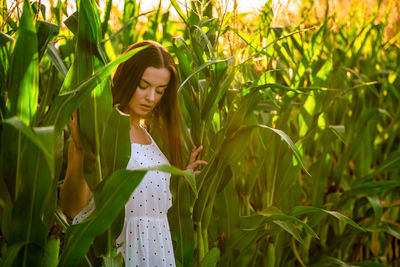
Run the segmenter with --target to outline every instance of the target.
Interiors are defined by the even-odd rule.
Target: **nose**
[[[145,96],[146,96],[146,100],[151,103],[153,103],[155,100],[155,88],[149,87]]]

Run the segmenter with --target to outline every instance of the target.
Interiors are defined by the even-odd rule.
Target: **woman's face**
[[[129,103],[129,111],[130,115],[135,116],[142,118],[149,114],[155,107],[161,99],[169,83],[171,74],[169,70],[164,68],[147,67],[144,72],[138,86]]]

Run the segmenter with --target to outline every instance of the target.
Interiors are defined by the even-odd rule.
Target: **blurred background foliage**
[[[205,146],[201,158],[209,162],[198,177],[188,183],[176,176],[170,182],[175,203],[168,212],[177,266],[400,266],[400,149],[400,104],[399,1],[268,1],[253,12],[240,12],[235,1],[230,9],[227,1],[199,0],[182,3],[172,0],[165,10],[161,1],[153,10],[142,13],[139,0],[107,1],[82,0],[74,1],[47,1],[3,1],[1,6],[0,61],[1,152],[0,179],[0,262],[2,266],[121,266],[124,260],[116,254],[115,239],[119,234],[125,201],[144,173],[123,171],[130,153],[123,142],[128,142],[127,136],[112,129],[128,129],[130,123],[111,108],[110,77],[116,65],[132,55],[118,56],[131,44],[146,38],[160,42],[174,55],[181,79],[179,94],[186,127],[186,157],[193,144]],[[71,226],[57,206],[57,193],[65,174],[69,133],[65,123],[78,106],[80,110],[81,135],[85,151],[85,177],[95,195],[97,211],[81,224]],[[177,175],[185,174],[171,168],[166,170]]]

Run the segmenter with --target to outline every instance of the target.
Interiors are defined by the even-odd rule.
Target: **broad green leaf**
[[[221,156],[220,156],[223,160],[224,164],[229,165],[227,164],[232,164],[238,161],[239,158],[242,157],[245,151],[250,140],[250,136],[252,132],[253,128],[251,127],[245,127],[238,129],[231,137],[226,139],[224,143],[222,145],[223,149],[221,149]]]
[[[391,267],[388,265],[377,262],[360,262],[359,264],[358,262],[356,266],[361,267]]]
[[[113,61],[107,64],[103,67],[98,70],[91,76],[77,85],[73,87],[65,92],[58,95],[54,100],[53,105],[45,122],[45,125],[49,125],[54,124],[56,132],[60,131],[66,125],[74,110],[77,109],[82,102],[84,97],[94,89],[96,85],[100,84],[105,78],[109,76],[115,67],[146,47],[141,47],[122,55]]]
[[[381,181],[377,182],[367,182],[350,190],[345,192],[346,195],[350,195],[359,194],[368,195],[385,192],[385,191],[392,190],[396,189],[396,188],[400,187],[400,182],[396,181]]]
[[[324,214],[322,213],[328,214],[336,218],[340,221],[348,224],[359,230],[364,232],[365,230],[351,219],[344,215],[336,211],[330,211],[310,206],[296,206],[291,213],[292,216],[305,215],[303,214],[315,213]]]
[[[186,24],[188,24],[188,20],[186,16],[183,12],[178,3],[176,0],[171,0],[171,3],[177,12],[184,22]]]
[[[221,62],[225,62],[229,61],[229,59],[225,59],[223,60],[214,60],[208,61],[203,64],[200,66],[194,71],[181,83],[179,87],[179,91],[182,90],[183,86],[190,80],[190,78],[209,66],[217,64]]]
[[[28,242],[19,242],[8,246],[6,251],[2,256],[1,266],[4,267],[9,267],[13,266],[14,262],[15,261],[18,254],[22,248],[28,244]]]
[[[348,264],[343,261],[336,258],[330,257],[324,257],[315,264],[312,265],[312,267],[334,267],[338,266],[343,267],[356,267],[356,266]]]
[[[106,180],[102,186],[101,191],[98,192],[98,199],[95,210],[85,220],[78,224],[72,226],[67,230],[63,252],[60,259],[59,266],[72,266],[78,263],[86,254],[95,237],[106,231],[125,204],[134,190],[139,184],[146,173],[146,171],[137,170],[133,171],[129,170],[117,170],[110,178]]]
[[[49,44],[46,51],[46,54],[50,59],[56,68],[62,75],[65,78],[67,75],[67,69],[58,52],[55,47],[54,44]]]
[[[131,151],[131,147],[126,144],[130,144],[130,139],[129,135],[130,127],[130,121],[129,116],[122,114],[115,106],[108,120],[106,129],[103,138],[101,145],[101,163],[103,170],[103,175],[106,180],[113,172],[119,169],[122,169],[126,167],[129,160]]]
[[[79,109],[80,136],[82,145],[85,151],[85,162],[84,175],[88,182],[89,186],[93,189],[95,185],[103,179],[100,155],[101,146],[103,142],[104,131],[106,130],[108,119],[112,111],[112,97],[108,79],[106,79],[91,92],[91,96],[84,99]]]
[[[270,207],[265,209],[255,214],[265,217],[268,221],[272,221],[290,234],[298,241],[304,245],[304,241],[297,230],[292,223],[293,222],[302,225],[308,234],[309,234],[313,237],[318,239],[319,238],[317,234],[311,229],[312,228],[302,221],[292,216],[284,214],[282,211],[277,208],[273,206]]]
[[[346,144],[345,131],[345,126],[343,125],[330,125],[329,128],[339,139],[342,142]]]
[[[56,267],[58,263],[58,259],[60,247],[60,239],[51,238],[48,242],[47,240],[46,246],[44,251],[43,262],[43,266],[54,267]]]
[[[383,173],[387,171],[393,170],[397,170],[400,165],[400,152],[398,151],[394,151],[380,164],[379,164],[377,168],[369,174],[362,178],[363,181],[366,181],[374,178],[379,174]]]
[[[9,42],[11,42],[15,40],[10,36],[2,32],[0,32],[0,47],[5,45]]]
[[[278,129],[275,129],[271,127],[264,125],[256,125],[254,126],[247,126],[252,128],[255,127],[261,128],[268,129],[274,132],[283,138],[284,140],[289,146],[297,160],[302,166],[307,175],[311,176],[308,172],[304,164],[299,152],[297,148],[294,144],[290,137],[284,132]]]
[[[76,11],[65,20],[64,23],[73,34],[77,34],[78,30],[78,11]]]
[[[111,40],[118,36],[121,33],[131,33],[132,29],[134,27],[137,20],[140,16],[145,16],[153,12],[154,11],[147,11],[149,12],[144,12],[136,15],[133,17],[129,18],[121,28],[116,31],[108,38],[101,41],[101,43],[106,43],[106,42]],[[129,0],[131,1],[127,2],[129,1],[125,1],[125,7],[134,5],[134,1]],[[125,11],[124,13],[124,18],[127,13]],[[125,45],[123,46],[128,46],[132,43],[128,43],[130,44]]]
[[[17,129],[21,132],[34,144],[42,151],[46,159],[47,163],[53,176],[54,174],[54,134],[53,136],[54,130],[53,126],[44,127],[30,128],[26,126],[23,122],[16,117],[12,117],[3,121],[3,122],[11,125]]]
[[[205,267],[209,267],[216,266],[218,260],[220,255],[220,252],[218,248],[214,247],[209,251],[208,252],[201,263],[201,265],[199,266]]]
[[[21,180],[22,181],[20,192],[13,207],[11,231],[9,242],[12,243],[22,241],[29,243],[35,243],[35,246],[25,246],[23,256],[21,259],[22,266],[28,266],[37,265],[39,259],[31,256],[37,253],[43,253],[43,249],[45,245],[49,229],[44,223],[42,219],[43,213],[43,205],[50,190],[52,183],[52,177],[43,155],[38,147],[28,139],[25,139],[23,146],[22,154],[20,159],[21,169]]]
[[[307,233],[313,237],[319,239],[318,235],[313,231],[311,227],[302,221],[292,216],[287,215],[283,214],[279,214],[269,217],[269,220],[271,220],[275,223],[283,227],[282,221],[288,221],[296,223],[303,226]],[[295,235],[294,234],[296,233],[289,232],[297,239]]]
[[[44,54],[49,43],[58,35],[59,31],[59,26],[45,21],[38,21],[36,24],[37,35],[38,41],[39,62]]]
[[[101,29],[102,37],[104,36],[107,31],[109,19],[110,19],[110,15],[112,6],[112,0],[107,0],[106,5],[106,9],[104,13],[103,22],[101,24]]]
[[[383,208],[378,197],[374,196],[369,196],[367,198],[374,211],[376,224],[377,226],[380,224],[383,212]]]
[[[172,43],[177,57],[179,62],[179,67],[182,71],[184,75],[184,77],[189,77],[193,71],[191,66],[192,62],[191,51],[189,47],[185,41],[181,36],[179,36],[172,39]]]
[[[170,173],[173,175],[183,176],[197,197],[198,192],[197,191],[195,178],[193,170],[181,170],[177,168],[170,165],[166,165],[165,164],[161,165],[149,168],[146,170],[157,170]]]
[[[179,261],[184,266],[194,266],[194,252],[195,248],[194,237],[194,225],[191,216],[190,198],[191,198],[190,190],[186,182],[182,179],[171,179],[170,184],[171,193],[173,197],[173,204],[168,213],[168,219],[170,224],[171,234],[171,238],[176,242],[176,246],[174,250],[174,254],[178,263]]]
[[[16,117],[12,117],[3,121],[2,123],[6,123],[11,125],[20,131],[28,138],[39,148],[40,148],[46,157],[51,157],[51,150],[45,145],[47,144],[42,143],[42,140],[38,137],[33,129],[26,126],[27,125]]]
[[[24,5],[20,23],[18,30],[10,66],[8,73],[8,99],[7,108],[5,116],[7,118],[14,116],[16,116],[28,126],[32,124],[36,113],[39,89],[38,83],[39,81],[39,67],[36,30],[33,23],[32,14],[28,2],[25,2]]]
[[[201,118],[206,121],[208,117],[210,122],[212,117],[211,114],[215,113],[215,111],[222,97],[223,97],[230,86],[234,79],[235,74],[235,70],[233,66],[228,71],[229,65],[233,65],[234,58],[229,58],[227,62],[225,62],[216,65],[217,68],[219,65],[223,65],[223,72],[218,76],[218,80],[211,83],[211,87],[210,91],[206,96],[203,106],[201,108]],[[225,73],[229,71],[229,74]]]

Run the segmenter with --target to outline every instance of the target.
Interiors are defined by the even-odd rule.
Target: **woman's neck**
[[[131,113],[130,118],[130,125],[136,127],[140,127],[140,119],[142,119],[138,116],[136,115],[132,115]]]

